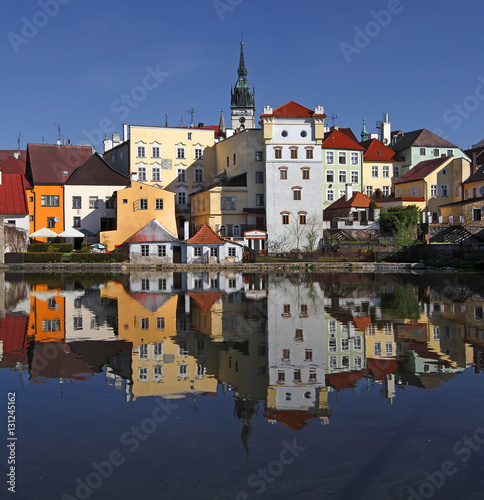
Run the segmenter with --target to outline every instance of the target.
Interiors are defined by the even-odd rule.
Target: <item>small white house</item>
[[[243,256],[243,245],[224,238],[216,234],[208,224],[204,223],[197,232],[196,234],[187,240],[186,257],[186,263],[237,263],[242,262]]]

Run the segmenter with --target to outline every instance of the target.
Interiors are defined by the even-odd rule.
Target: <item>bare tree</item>
[[[323,227],[322,226],[322,217],[315,213],[308,216],[306,224],[306,230],[307,250],[311,252],[315,251],[318,245],[319,240],[322,238]]]
[[[5,249],[6,252],[25,252],[27,247],[28,240],[28,236],[27,231],[9,225],[5,225],[4,229]]]
[[[289,224],[284,226],[286,230],[291,236],[295,244],[295,249],[298,250],[300,249],[300,242],[307,230],[307,224],[301,224],[301,217],[299,214],[295,214],[291,212],[289,216],[290,218]]]
[[[267,249],[269,254],[277,254],[286,252],[288,249],[289,243],[287,239],[287,235],[285,235],[278,239],[273,238],[269,238],[267,241]]]

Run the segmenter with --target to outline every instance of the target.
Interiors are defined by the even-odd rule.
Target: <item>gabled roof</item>
[[[147,310],[151,312],[155,312],[161,308],[173,295],[166,293],[157,293],[135,292],[130,294],[130,296],[139,303]]]
[[[365,149],[356,142],[351,139],[345,134],[339,130],[334,130],[331,132],[326,133],[322,145],[322,149],[335,149],[358,150],[363,150]]]
[[[21,174],[26,175],[26,161],[21,158],[17,159],[12,156],[3,161],[0,162],[0,170],[2,173]]]
[[[92,150],[91,146],[56,145],[38,144],[27,144],[27,178],[32,184],[63,185],[74,171],[86,162],[92,156]]]
[[[395,143],[391,145],[391,149],[398,152],[412,147],[458,148],[455,145],[426,129],[422,129],[404,133],[398,135],[399,139]]]
[[[192,244],[223,244],[227,241],[225,239],[217,235],[210,226],[205,222],[196,233],[196,234],[187,240],[187,243]]]
[[[373,200],[364,194],[360,192],[356,191],[348,201],[345,200],[345,195],[344,195],[324,210],[333,210],[338,209],[355,207],[356,208],[368,208]],[[378,208],[381,205],[376,204]]]
[[[473,158],[473,153],[477,154],[476,155],[476,162],[477,166],[484,165],[484,146],[479,146],[481,147],[475,147],[471,149],[463,151],[469,158],[471,161]]]
[[[65,183],[67,185],[87,185],[110,186],[127,186],[130,181],[129,177],[122,174],[112,169],[100,154],[94,153],[87,161],[74,171]]]
[[[474,174],[470,175],[464,182],[464,184],[475,182],[480,182],[484,181],[484,165],[481,166],[481,167],[474,172]]]
[[[167,242],[176,241],[179,239],[162,225],[157,219],[153,219],[141,229],[135,233],[130,237],[126,241],[126,243],[136,243],[163,242]]]
[[[279,107],[273,110],[272,114],[263,114],[260,116],[273,116],[277,117],[300,118],[311,118],[315,115],[315,111],[305,107],[291,100]],[[322,116],[326,117],[324,112]]]
[[[351,129],[352,128],[346,127],[338,127],[338,130],[341,132],[353,141],[358,143],[358,140]]]
[[[360,144],[365,150],[364,156],[364,161],[380,161],[385,162],[390,161],[394,161],[398,158],[396,152],[377,139],[373,139],[369,140],[360,142]]]
[[[209,312],[213,306],[221,297],[225,295],[223,292],[195,292],[191,291],[193,292],[188,292],[188,296],[194,300],[205,312]]]
[[[400,184],[414,181],[423,179],[438,168],[439,168],[452,161],[452,157],[446,157],[448,156],[429,160],[423,161],[419,163],[396,180],[393,184]]]
[[[0,150],[0,162],[2,162],[6,160],[11,157],[15,158],[15,156],[19,151],[17,150]],[[26,162],[27,155],[27,151],[25,150],[20,150],[20,151],[19,159],[24,162]]]
[[[26,192],[27,183],[23,174],[2,174],[1,176],[0,193],[0,215],[15,215],[28,215],[28,210]]]

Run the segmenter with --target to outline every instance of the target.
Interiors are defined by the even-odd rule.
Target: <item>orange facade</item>
[[[60,185],[36,185],[32,190],[27,191],[28,204],[30,219],[30,227],[29,234],[44,227],[48,227],[57,233],[61,233],[64,229],[64,187]]]

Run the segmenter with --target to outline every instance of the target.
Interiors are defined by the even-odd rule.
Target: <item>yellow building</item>
[[[462,158],[456,158],[449,156],[446,156],[432,160],[422,161],[395,181],[395,194],[396,198],[406,197],[419,198],[425,202],[424,212],[431,213],[431,218],[433,222],[438,222],[439,208],[442,205],[460,201],[462,196],[462,183],[469,177],[470,171],[470,162]]]
[[[175,206],[174,193],[158,187],[139,182],[132,181],[130,186],[122,190],[115,192],[117,199],[116,209],[117,229],[112,231],[104,231],[100,233],[100,241],[108,246],[108,250],[112,250],[117,247],[123,244],[127,239],[154,219],[158,220],[162,225],[176,236],[177,232],[175,214]]]

